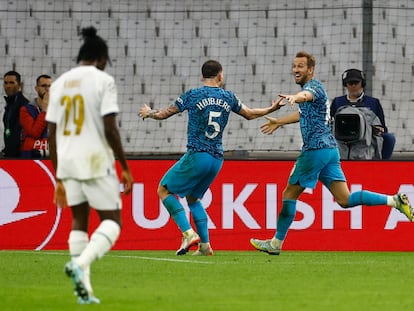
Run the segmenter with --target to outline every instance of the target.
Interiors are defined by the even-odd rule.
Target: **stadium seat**
[[[216,0],[218,1],[187,1],[184,6],[184,8],[187,12],[187,18],[190,18],[196,21],[214,19],[219,20],[223,19],[227,19],[226,9],[228,6],[226,1]],[[183,10],[183,6],[181,1],[174,1],[176,6],[177,11]]]
[[[191,39],[196,37],[196,23],[191,19],[177,19],[174,14],[173,19],[169,18],[159,20],[160,36],[163,38],[174,40],[179,40],[179,41],[183,40]]]
[[[138,17],[130,18],[127,19],[123,18],[119,18],[120,36],[122,38],[134,40],[141,39],[152,39],[156,37],[156,21],[153,19],[145,18],[145,14],[139,14]]]
[[[0,21],[1,28],[3,34],[11,37],[23,39],[29,38],[33,38],[37,37],[38,33],[38,29],[39,21],[32,17],[28,17],[26,12],[9,12],[8,16]],[[10,34],[6,32],[13,32]]]
[[[168,56],[174,60],[182,58],[198,58],[201,56],[205,56],[205,50],[209,52],[209,40],[200,38],[194,38],[184,38],[180,39],[172,38],[165,38],[164,41],[168,49]]]
[[[200,22],[200,37],[203,38],[236,38],[236,27],[237,23],[232,20],[226,19],[217,19],[214,18],[210,19],[202,19]]]
[[[128,47],[128,57],[163,57],[167,55],[168,50],[165,49],[168,47],[166,40],[150,37],[152,38],[140,38],[125,40],[123,41],[123,45]]]
[[[221,59],[222,57],[226,57],[237,58],[242,59],[246,57],[245,52],[245,48],[246,44],[240,39],[236,38],[212,38],[207,41],[207,48],[208,46],[207,54],[211,57],[217,59]]]
[[[252,19],[257,20],[266,18],[266,7],[268,7],[267,3],[265,8],[257,2],[253,1],[245,0],[232,0],[228,6],[230,20],[231,19],[242,22],[246,22]],[[273,1],[269,1],[270,4]]]
[[[41,21],[42,37],[46,42],[49,40],[53,40],[57,41],[57,39],[69,41],[74,45],[79,45],[79,38],[80,33],[77,32],[80,30],[80,22],[71,18],[64,18],[55,20],[47,19]]]
[[[239,24],[237,25],[238,29],[238,37],[242,39],[246,39],[254,37],[263,37],[276,38],[279,30],[278,25],[278,21],[274,19],[256,18],[249,18],[245,19],[239,19]]]

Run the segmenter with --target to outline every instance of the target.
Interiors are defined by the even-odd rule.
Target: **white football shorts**
[[[120,210],[122,207],[122,201],[120,195],[120,185],[116,175],[110,175],[88,180],[66,179],[62,180],[64,186],[66,191],[66,195],[68,203],[71,206],[77,205],[86,202],[88,202],[91,207],[97,210]]]

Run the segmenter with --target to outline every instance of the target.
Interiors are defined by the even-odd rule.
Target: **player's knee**
[[[341,208],[349,208],[348,199],[346,198],[339,198],[341,199],[337,199],[336,201]]]
[[[167,188],[161,185],[159,185],[157,191],[157,193],[160,199],[162,200],[164,199],[170,194]]]
[[[190,205],[195,203],[200,199],[190,196],[189,194],[187,197],[186,195],[186,200],[189,206]]]

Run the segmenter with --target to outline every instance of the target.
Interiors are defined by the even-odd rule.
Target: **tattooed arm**
[[[139,110],[139,116],[143,118],[143,119],[150,118],[158,120],[161,120],[166,119],[173,115],[178,113],[179,111],[176,105],[172,103],[169,107],[162,109],[151,109],[147,104],[143,104],[145,105]]]

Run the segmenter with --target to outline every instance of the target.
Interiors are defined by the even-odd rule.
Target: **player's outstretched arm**
[[[250,108],[244,104],[243,105],[241,110],[240,110],[239,114],[245,118],[245,119],[250,120],[266,115],[279,109],[286,104],[283,102],[283,98],[280,98],[276,100],[272,100],[271,106],[263,108]]]
[[[150,118],[158,120],[161,120],[166,119],[175,114],[179,112],[179,111],[178,107],[174,104],[172,104],[168,107],[164,109],[153,109],[145,103],[144,102],[144,106],[140,108],[138,115],[143,119]]]
[[[299,122],[300,116],[299,111],[296,111],[286,116],[279,118],[274,118],[267,116],[264,117],[269,121],[267,123],[263,124],[260,128],[262,133],[265,134],[269,135],[284,125]]]
[[[286,99],[292,106],[296,103],[300,104],[301,103],[308,102],[313,100],[313,96],[310,92],[305,90],[295,94],[290,95],[286,94],[279,94],[279,95],[282,99]]]
[[[260,128],[262,133],[265,134],[269,135],[271,134],[280,127],[283,125],[281,124],[280,124],[276,118],[265,116],[265,118],[269,121],[266,123],[261,125]]]

